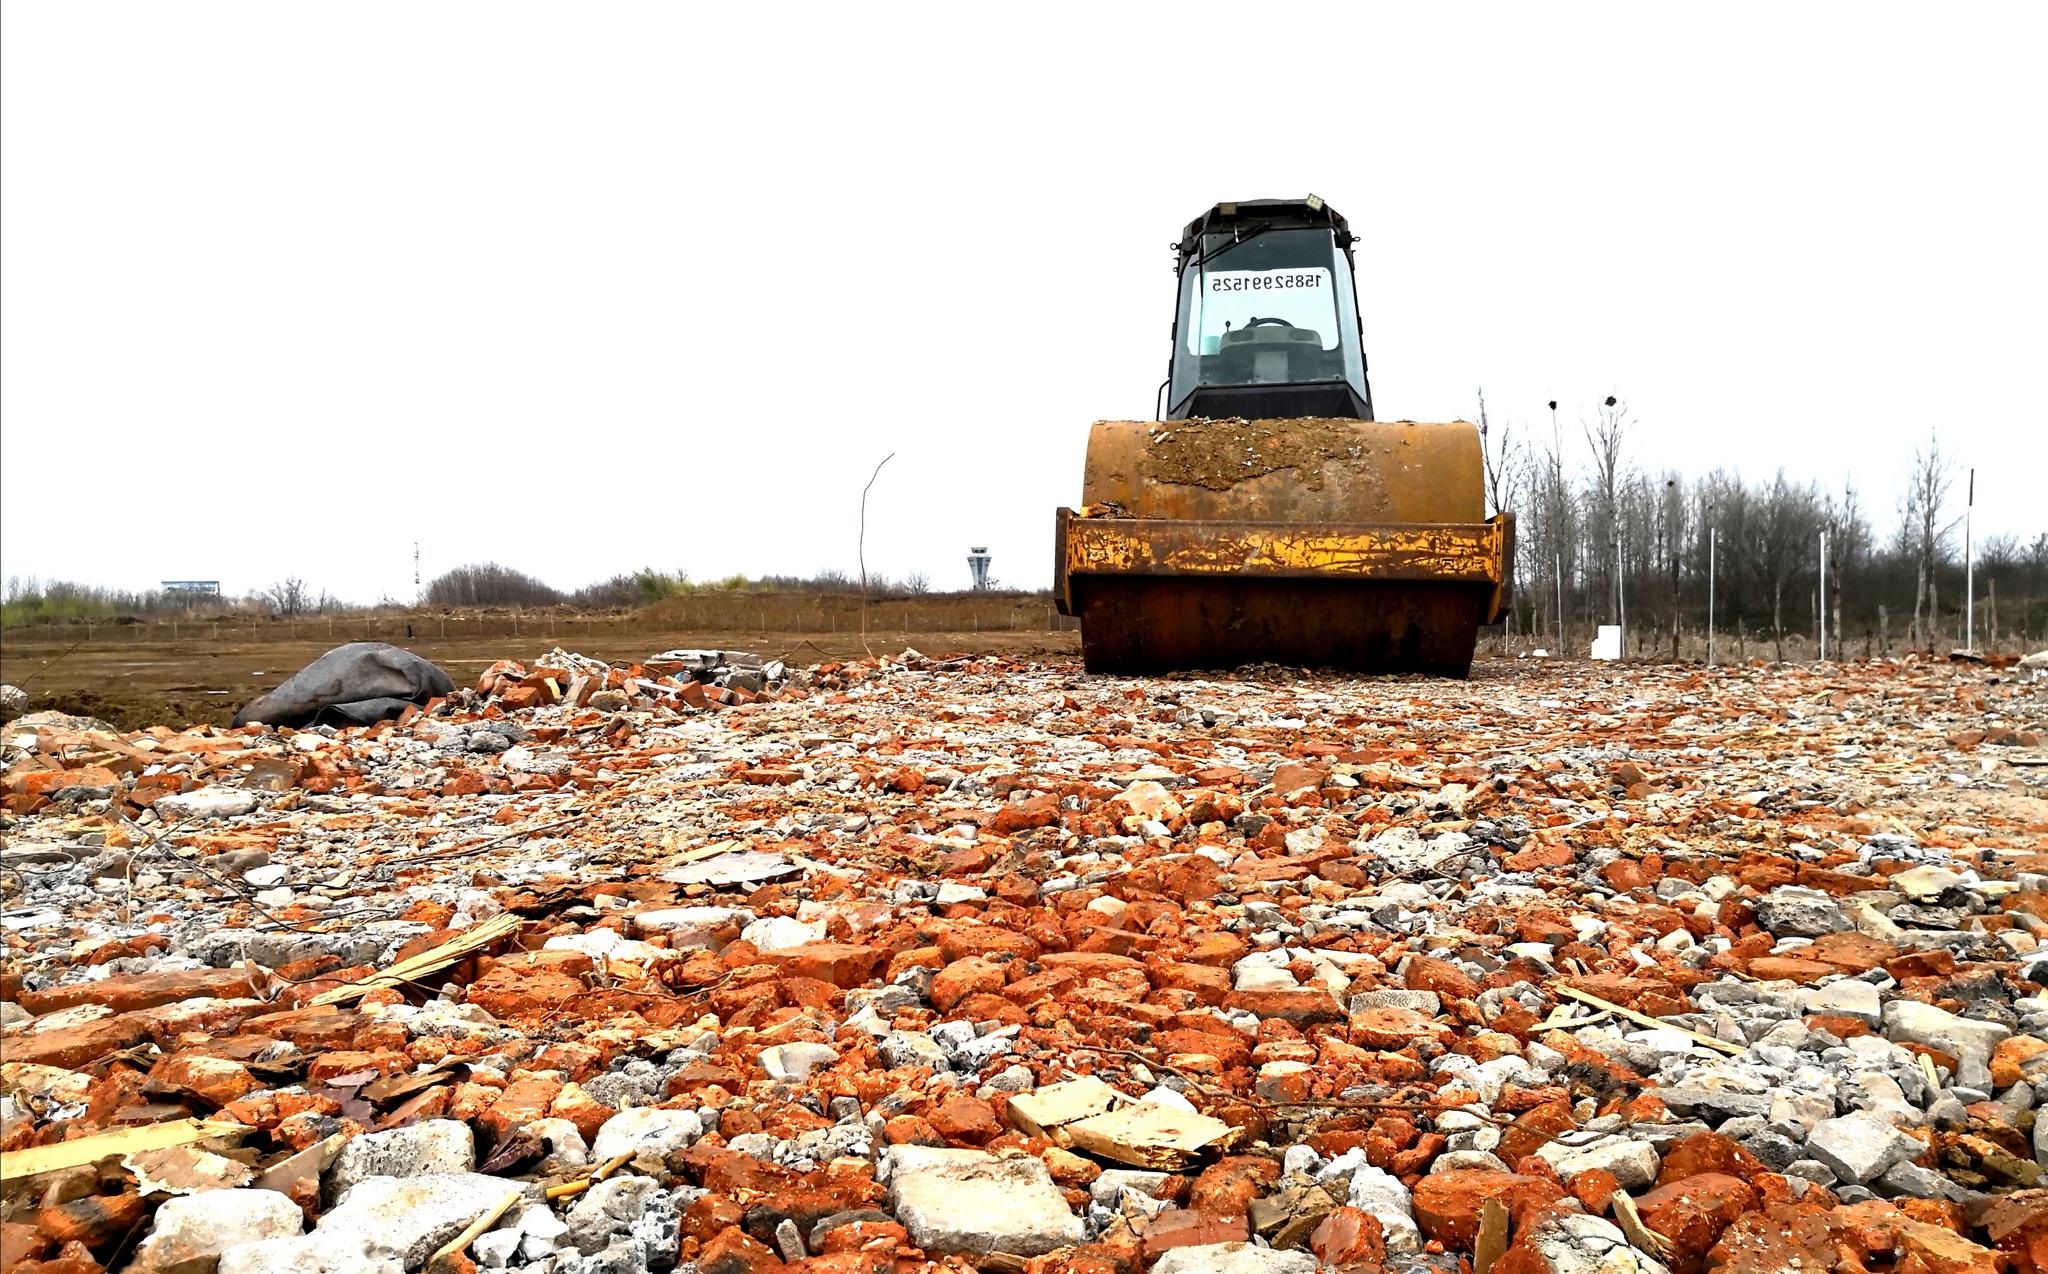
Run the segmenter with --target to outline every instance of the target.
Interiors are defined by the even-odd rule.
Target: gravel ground
[[[2031,670],[1918,660],[1727,668],[1492,661],[1467,682],[1319,677],[1268,668],[1220,678],[1094,679],[1069,660],[904,655],[733,678],[592,661],[558,650],[371,729],[114,731],[89,720],[32,714],[5,727],[4,1032],[5,1265],[28,1270],[417,1270],[453,1242],[455,1266],[565,1274],[604,1270],[1452,1271],[1498,1254],[1494,1274],[1848,1268],[1961,1271],[2048,1268],[2048,1123],[2034,1114],[2048,1071],[2048,680]]]

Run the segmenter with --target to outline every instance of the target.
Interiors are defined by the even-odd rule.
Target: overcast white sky
[[[348,599],[411,598],[414,541],[427,573],[490,558],[568,587],[648,563],[708,576],[853,569],[859,488],[877,459],[894,450],[871,499],[869,566],[962,586],[968,545],[987,544],[1006,583],[1047,583],[1053,507],[1077,502],[1088,422],[1149,414],[1169,349],[1172,238],[1216,200],[1320,193],[1353,221],[1375,398],[1383,419],[1469,417],[1482,384],[1495,418],[1536,424],[1556,397],[1570,420],[1610,391],[1634,408],[1639,463],[1855,480],[1887,532],[1911,452],[1931,429],[1978,477],[1979,533],[2046,531],[2044,137],[2048,8],[2038,4],[1896,5],[1028,5],[928,5],[127,4],[8,0],[0,33],[0,571],[132,586],[216,576],[236,593],[294,574]]]

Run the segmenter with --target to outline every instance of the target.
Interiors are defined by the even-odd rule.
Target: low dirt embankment
[[[236,710],[333,646],[361,640],[387,641],[434,660],[462,685],[498,658],[531,659],[557,645],[598,658],[630,662],[674,647],[697,646],[747,650],[803,663],[898,652],[908,645],[936,656],[975,652],[1051,653],[1077,651],[1077,638],[1037,595],[892,599],[871,603],[866,636],[861,633],[859,598],[817,594],[733,592],[673,598],[640,611],[596,615],[562,611],[416,611],[278,620],[235,619],[26,626],[0,632],[0,681],[24,687],[31,696],[30,710],[57,710],[96,717],[122,728],[228,722]]]

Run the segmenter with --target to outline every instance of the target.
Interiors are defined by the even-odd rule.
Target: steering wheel
[[[1284,319],[1276,317],[1252,317],[1243,325],[1248,328],[1264,325],[1276,325],[1292,329],[1295,325]]]

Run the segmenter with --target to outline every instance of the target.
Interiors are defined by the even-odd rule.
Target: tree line
[[[1911,458],[1906,494],[1895,511],[1875,512],[1851,480],[1834,487],[1779,471],[1761,480],[1720,467],[1701,474],[1648,470],[1635,463],[1628,446],[1635,421],[1625,402],[1611,395],[1573,426],[1563,422],[1553,401],[1544,427],[1491,422],[1482,393],[1478,406],[1488,504],[1517,513],[1516,601],[1508,632],[1554,643],[1561,624],[1574,643],[1592,626],[1625,620],[1629,654],[1681,653],[1707,631],[1710,588],[1714,627],[1730,646],[1757,640],[1782,660],[1788,641],[1810,645],[1825,614],[1831,642],[1843,641],[1843,654],[1965,646],[1964,519],[1967,477],[1932,432]],[[2027,538],[2006,534],[1976,540],[1974,645],[1988,647],[2038,642],[2048,630],[2048,529]]]
[[[343,613],[364,608],[343,601],[293,575],[262,589],[240,596],[169,589],[128,590],[61,580],[43,581],[36,576],[9,576],[0,590],[0,626],[105,621],[120,622],[152,617],[247,615],[274,615],[285,618]]]
[[[540,609],[562,607],[592,611],[634,609],[671,597],[708,592],[799,592],[860,595],[861,583],[845,571],[828,569],[809,576],[736,574],[704,581],[692,580],[687,571],[641,568],[573,589],[559,589],[526,572],[494,562],[480,562],[450,569],[426,583],[416,604],[432,606]],[[267,615],[285,619],[405,608],[414,604],[386,596],[371,604],[345,602],[293,575],[239,597],[163,590],[127,590],[12,575],[0,590],[0,626],[125,620],[185,616]],[[867,593],[871,599],[898,599],[935,594],[928,574],[913,571],[899,580],[870,574]],[[1011,595],[1019,591],[998,585],[987,591]]]
[[[686,570],[662,571],[651,568],[625,573],[570,591],[559,590],[526,573],[491,562],[456,567],[433,580],[425,590],[423,601],[427,605],[544,607],[562,605],[583,609],[622,609],[652,604],[669,597],[711,591],[860,593],[859,583],[843,571],[825,570],[811,576],[772,575],[755,577],[738,574],[702,582],[692,580]],[[898,581],[870,575],[870,596],[898,598],[932,593],[928,575],[915,572]]]

